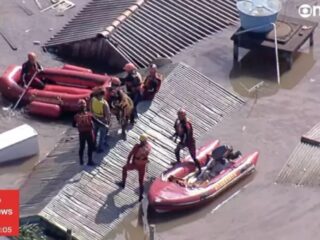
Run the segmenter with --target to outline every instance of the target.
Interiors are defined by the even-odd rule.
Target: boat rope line
[[[168,139],[173,132],[173,124],[175,120],[177,110],[184,104],[193,123],[196,139],[198,139],[209,131],[231,113],[240,109],[244,102],[239,96],[228,91],[213,81],[208,82],[208,78],[197,71],[184,64],[175,64],[173,69],[171,65],[160,69],[160,73],[170,70],[162,85],[160,90],[148,109],[140,114],[134,127],[127,133],[127,141],[117,141],[113,148],[109,150],[101,164],[92,171],[85,171],[74,181],[70,180],[39,214],[41,216],[62,229],[71,229],[75,237],[80,240],[101,240],[107,235],[137,206],[138,200],[137,192],[138,184],[137,173],[128,174],[126,189],[119,189],[115,182],[121,180],[122,167],[126,162],[127,155],[137,141],[139,135],[146,132],[150,137],[150,141],[153,146],[153,150],[150,154],[150,162],[148,168],[148,179],[158,176],[170,166],[170,162],[175,159],[174,150],[176,144]],[[207,108],[200,108],[205,104]]]

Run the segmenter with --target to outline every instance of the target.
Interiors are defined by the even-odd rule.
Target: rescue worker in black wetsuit
[[[188,148],[190,154],[195,164],[195,165],[198,169],[199,173],[201,172],[201,167],[199,162],[196,158],[196,147],[195,140],[193,134],[193,128],[191,122],[187,119],[186,115],[186,111],[184,109],[180,109],[177,113],[178,117],[174,125],[175,133],[171,138],[172,140],[173,138],[176,143],[176,138],[179,137],[180,141],[177,145],[176,149],[175,150],[176,162],[172,162],[171,164],[176,164],[174,163],[180,162],[180,151],[185,148]]]
[[[35,75],[38,73],[43,70],[43,68],[37,60],[37,57],[35,53],[34,52],[30,52],[29,54],[28,52],[28,61],[24,62],[22,66],[21,77],[21,81],[24,87],[25,87],[30,83],[28,82],[32,81],[30,84],[31,87],[39,89],[43,89],[44,87],[44,83]]]

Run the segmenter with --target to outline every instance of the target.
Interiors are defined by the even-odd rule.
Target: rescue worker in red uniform
[[[139,175],[139,201],[141,201],[143,197],[144,187],[143,182],[144,184],[144,179],[146,168],[146,166],[148,162],[148,156],[152,149],[151,144],[148,143],[148,137],[145,133],[140,136],[140,143],[135,145],[134,147],[129,154],[127,160],[127,164],[123,167],[122,178],[122,182],[117,183],[123,188],[125,187],[126,179],[127,175],[127,171],[133,170],[137,170]]]
[[[43,89],[44,87],[44,83],[37,77],[32,78],[35,74],[43,70],[42,66],[40,64],[37,60],[36,54],[32,52],[28,53],[28,61],[27,61],[22,65],[21,80],[21,81],[25,88],[32,79],[32,81],[30,84],[31,87],[39,89]]]
[[[87,143],[88,151],[88,161],[87,165],[90,166],[94,166],[94,163],[92,159],[92,155],[94,147],[94,132],[93,117],[91,113],[87,111],[87,105],[85,100],[81,99],[80,98],[79,103],[81,109],[80,112],[75,115],[73,123],[73,126],[78,128],[79,134],[79,138],[80,146],[79,151],[80,165],[83,165],[84,163],[83,159],[83,155],[85,147],[85,143]]]
[[[125,78],[120,78],[122,85],[126,86],[128,96],[131,98],[134,104],[134,108],[130,119],[131,124],[134,124],[134,120],[137,116],[137,112],[136,107],[139,102],[140,102],[142,95],[142,80],[141,76],[137,71],[137,70],[136,66],[132,63],[127,63],[123,68],[127,74]]]
[[[145,79],[143,85],[143,99],[146,100],[152,100],[157,92],[159,91],[161,84],[162,80],[162,76],[157,72],[157,67],[154,63],[150,66],[149,73]]]
[[[176,159],[178,163],[179,161],[180,163],[180,151],[186,147],[187,147],[192,158],[195,163],[195,164],[199,171],[200,174],[201,170],[201,167],[199,162],[196,158],[196,149],[195,140],[193,134],[193,128],[191,122],[187,119],[186,115],[186,111],[184,109],[180,109],[178,112],[178,119],[176,120],[174,125],[175,133],[172,137],[175,138],[175,143],[178,136],[180,140],[175,150]],[[176,162],[172,162],[172,164],[175,164]]]

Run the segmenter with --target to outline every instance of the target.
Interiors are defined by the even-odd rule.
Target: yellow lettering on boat
[[[229,174],[228,175],[224,177],[215,184],[215,188],[217,191],[224,187],[226,185],[230,182],[235,178],[237,177],[237,175],[234,171],[233,173]]]

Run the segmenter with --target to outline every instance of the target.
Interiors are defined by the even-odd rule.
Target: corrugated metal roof
[[[295,149],[289,158],[288,162],[285,165],[280,172],[276,180],[277,183],[293,184],[297,185],[318,186],[320,185],[320,149],[319,145],[320,135],[320,123],[319,123],[301,138],[301,142]]]
[[[120,14],[134,3],[137,1],[135,0],[92,0],[67,24],[55,35],[45,44],[46,47],[56,45],[79,41],[86,39],[95,38],[98,32],[102,31],[114,21]]]
[[[225,1],[204,1],[182,0],[151,0],[147,2],[113,31],[108,37],[108,40],[129,56],[137,65],[145,67],[154,59],[160,57],[171,57],[186,48],[209,35],[221,30],[238,21],[238,16],[234,0]]]
[[[75,237],[82,240],[89,240],[101,239],[113,229],[133,208],[137,203],[137,174],[132,173],[128,174],[127,184],[124,190],[118,188],[115,182],[121,179],[122,166],[125,164],[128,153],[136,142],[139,135],[145,131],[150,136],[153,147],[148,168],[148,176],[157,176],[169,166],[169,162],[174,159],[173,151],[176,145],[167,138],[173,133],[173,124],[175,120],[177,110],[184,105],[194,126],[195,135],[197,139],[212,128],[225,117],[242,106],[243,100],[223,88],[210,79],[204,76],[195,70],[183,64],[178,64],[166,78],[159,92],[148,109],[140,116],[133,129],[129,131],[127,141],[119,141],[106,155],[101,165],[91,172],[84,172],[78,180],[65,186],[59,193],[43,210],[40,215],[59,226],[71,229]]]
[[[130,4],[137,4],[133,1],[124,0],[114,1],[110,1],[94,0],[86,8],[81,11],[79,15],[68,24],[44,46],[47,48],[53,48],[58,45],[87,39],[94,38],[98,35],[106,37],[108,41],[116,47],[125,57],[139,66],[145,67],[153,60],[160,57],[171,57],[186,48],[200,40],[227,27],[232,24],[238,22],[238,15],[235,4],[235,0],[212,0],[208,1],[200,0],[196,1],[192,0],[152,0],[146,1],[138,7],[131,7],[125,15],[124,12],[128,8]]]

